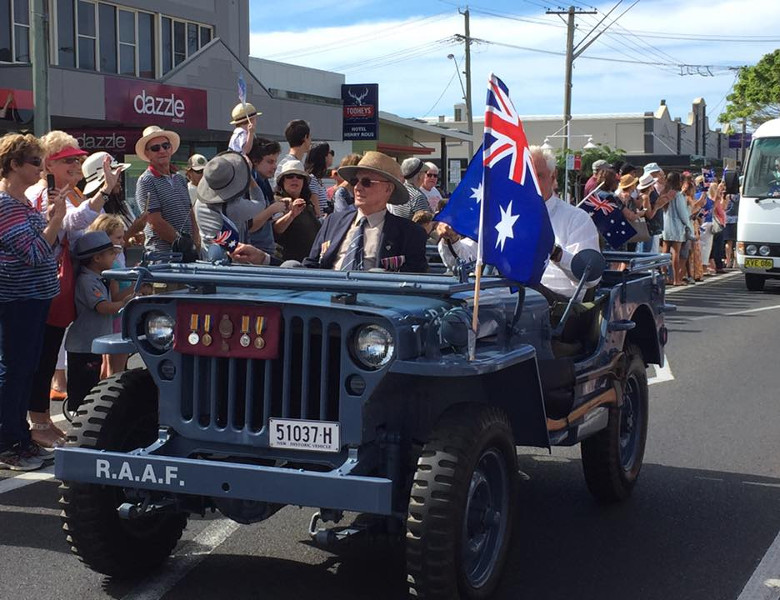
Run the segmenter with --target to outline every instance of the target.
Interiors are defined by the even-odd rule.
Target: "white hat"
[[[639,181],[637,185],[637,190],[641,191],[650,187],[654,185],[657,181],[650,173],[646,173],[640,177]]]
[[[656,172],[664,172],[656,162],[653,162],[646,165],[645,165],[644,169],[644,173],[646,174],[650,174]]]
[[[207,161],[206,157],[200,154],[194,154],[188,158],[187,169],[200,172],[204,170],[208,161]]]
[[[164,130],[158,126],[153,125],[146,127],[143,131],[143,135],[137,142],[135,147],[136,155],[146,162],[151,162],[146,154],[146,145],[151,140],[160,137],[166,137],[172,146],[172,155],[178,150],[180,143],[180,138],[178,134],[172,131]]]
[[[88,196],[103,185],[105,178],[103,168],[103,164],[105,157],[109,157],[111,161],[110,168],[112,172],[116,171],[123,172],[131,166],[129,163],[118,163],[115,158],[108,153],[101,151],[92,154],[88,156],[82,165],[82,173],[86,181],[86,184],[83,191],[84,195]]]
[[[283,164],[276,178],[276,184],[278,185],[286,175],[296,174],[308,179],[309,175],[306,171],[303,164],[298,160],[289,160]]]

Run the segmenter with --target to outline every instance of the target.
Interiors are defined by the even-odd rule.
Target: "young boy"
[[[261,113],[250,103],[239,103],[232,111],[230,124],[235,126],[229,142],[229,149],[247,155],[251,150],[253,143],[257,118]]]
[[[77,317],[68,330],[65,340],[65,348],[68,354],[67,379],[68,410],[74,411],[82,402],[84,398],[100,380],[102,355],[92,353],[92,342],[95,338],[113,333],[113,316],[134,296],[130,295],[119,301],[111,301],[108,283],[100,274],[105,270],[110,270],[122,246],[113,244],[106,231],[90,231],[82,236],[75,245],[74,256],[80,265],[80,269],[76,283],[75,298]]]

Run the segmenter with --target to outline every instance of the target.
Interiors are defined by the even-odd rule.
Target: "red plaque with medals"
[[[204,356],[261,359],[277,359],[279,354],[279,341],[281,329],[281,309],[276,306],[255,305],[251,306],[229,304],[181,303],[177,307],[174,349],[184,354]]]

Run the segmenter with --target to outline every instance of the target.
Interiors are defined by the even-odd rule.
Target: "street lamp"
[[[588,137],[588,139],[586,143],[583,147],[584,151],[585,150],[597,149],[597,145],[593,143],[592,137]]]
[[[468,133],[470,137],[468,144],[468,156],[470,161],[473,154],[473,120],[470,99],[467,94],[465,88],[461,75],[461,71],[458,65],[457,60],[454,54],[451,53],[447,55],[448,59],[453,60],[463,94],[463,98],[466,104]]]

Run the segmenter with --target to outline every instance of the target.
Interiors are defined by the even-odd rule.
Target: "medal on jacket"
[[[229,345],[227,340],[231,337],[234,331],[234,326],[230,318],[227,314],[223,314],[223,315],[219,324],[218,329],[221,336],[223,338],[221,344],[221,351],[225,352],[229,352]]]
[[[198,334],[199,320],[199,314],[191,314],[190,321],[190,327],[191,331],[188,337],[188,341],[190,345],[197,345],[200,339]]]
[[[255,332],[257,336],[254,341],[254,345],[256,349],[260,350],[265,346],[265,342],[262,336],[263,331],[264,327],[265,318],[262,316],[257,316],[255,323]]]
[[[204,332],[201,340],[204,346],[210,346],[212,342],[212,337],[210,333],[211,325],[211,315],[207,313],[204,317]]]
[[[251,341],[249,334],[249,330],[250,318],[248,315],[243,315],[241,318],[241,332],[242,334],[239,341],[242,347],[246,348],[250,345]]]

